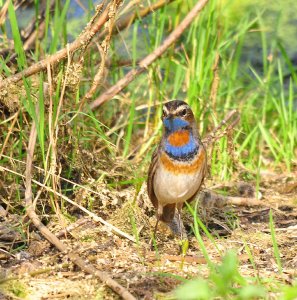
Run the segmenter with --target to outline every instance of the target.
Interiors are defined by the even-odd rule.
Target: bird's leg
[[[158,214],[157,213],[157,218],[154,230],[153,235],[153,239],[157,238],[156,237],[156,235],[158,224],[160,219],[160,215]]]
[[[183,234],[182,225],[181,212],[179,208],[178,210],[178,220],[180,232],[180,237],[182,241],[183,238]]]
[[[151,240],[151,250],[155,249],[154,248],[154,240],[156,240],[156,235],[157,229],[161,216],[163,212],[163,207],[161,206],[159,206],[157,210],[156,218],[157,218],[154,230],[152,239]]]
[[[182,255],[185,256],[187,252],[189,245],[187,234],[185,228],[183,224],[181,213],[182,211],[183,203],[181,204],[177,204],[177,220],[179,229],[180,239],[180,250]]]
[[[177,210],[178,224],[180,236],[181,240],[187,239],[187,235],[184,227],[181,215],[182,207],[183,207],[183,203],[182,203],[177,204]]]

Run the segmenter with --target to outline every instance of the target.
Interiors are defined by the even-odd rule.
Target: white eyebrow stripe
[[[178,107],[177,107],[175,111],[176,114],[185,109],[187,109],[188,111],[189,107],[188,105],[182,105]]]
[[[169,114],[169,111],[165,105],[163,107],[163,112],[164,110],[165,114]]]

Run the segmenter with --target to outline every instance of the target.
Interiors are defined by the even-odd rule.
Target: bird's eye
[[[186,116],[187,114],[187,110],[185,109],[184,108],[181,112],[182,117],[183,116]]]
[[[166,113],[164,109],[162,112],[162,117],[163,119],[166,115]]]

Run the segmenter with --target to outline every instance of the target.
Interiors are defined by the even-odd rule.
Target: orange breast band
[[[196,160],[189,164],[174,163],[168,156],[166,153],[163,153],[160,158],[162,163],[166,170],[167,170],[177,175],[178,174],[189,174],[197,172],[201,167],[204,168],[205,158],[205,151],[202,147],[196,159]]]
[[[179,147],[186,145],[189,141],[190,140],[190,136],[189,131],[185,130],[181,130],[174,132],[168,136],[168,141],[172,146]]]

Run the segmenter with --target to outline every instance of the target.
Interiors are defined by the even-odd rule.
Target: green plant
[[[280,254],[277,242],[275,230],[274,223],[273,219],[272,210],[270,210],[269,217],[269,223],[271,235],[273,246],[274,255],[276,260],[279,272],[282,273],[282,266],[280,256]]]
[[[197,278],[189,281],[181,286],[174,292],[177,299],[186,300],[211,299],[218,299],[216,298],[229,299],[232,295],[237,299],[247,299],[264,298],[266,293],[264,287],[255,284],[253,279],[250,281],[242,276],[240,274],[238,270],[238,262],[236,254],[231,251],[225,255],[221,264],[217,265],[210,269],[210,273],[207,279]]]

